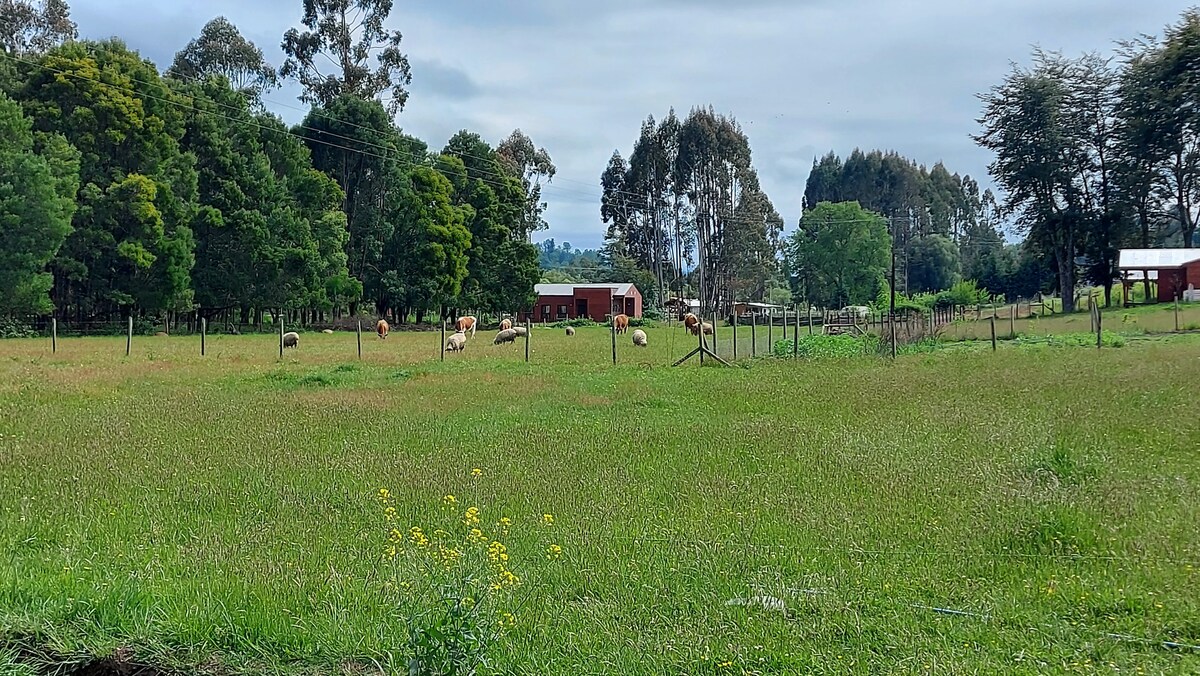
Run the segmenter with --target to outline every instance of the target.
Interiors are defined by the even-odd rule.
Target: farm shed
[[[522,319],[529,318],[536,322],[548,322],[580,318],[587,318],[603,323],[610,315],[623,314],[639,319],[643,312],[643,297],[633,283],[612,283],[607,284],[539,284],[534,286],[538,299],[532,313],[522,313]]]
[[[1171,302],[1177,297],[1188,299],[1196,297],[1200,282],[1200,248],[1176,248],[1172,249],[1122,249],[1119,253],[1118,268],[1120,272],[1125,305],[1130,302],[1130,290],[1133,285],[1148,279],[1157,283],[1158,291],[1157,296],[1158,302]]]

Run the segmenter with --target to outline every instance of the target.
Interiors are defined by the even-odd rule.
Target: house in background
[[[1200,300],[1200,255],[1200,248],[1165,248],[1161,249],[1122,249],[1119,253],[1118,267],[1123,288],[1123,300],[1126,305],[1130,303],[1132,286],[1147,279],[1157,284],[1157,301],[1162,302],[1172,302],[1177,297],[1184,300]]]
[[[605,322],[611,315],[625,314],[633,318],[641,318],[643,311],[643,297],[633,283],[609,283],[605,284],[536,284],[535,289],[538,299],[532,313],[521,313],[521,320],[528,318],[535,322],[550,322],[581,318],[587,318],[597,322]]]

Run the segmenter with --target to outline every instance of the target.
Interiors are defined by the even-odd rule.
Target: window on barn
[[[541,314],[543,318],[548,318],[550,315],[551,306],[548,304],[542,305],[542,312]]]
[[[568,307],[567,305],[559,305],[557,309],[557,319],[566,319],[568,312],[567,313]],[[549,306],[547,306],[547,313],[549,310]]]

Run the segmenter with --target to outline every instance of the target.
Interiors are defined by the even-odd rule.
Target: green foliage
[[[825,359],[857,357],[877,354],[879,350],[879,338],[873,335],[858,337],[847,335],[816,335],[802,335],[796,348],[792,339],[777,340],[772,347],[772,355],[776,357],[792,357],[794,353],[803,358],[814,359]]]
[[[203,27],[198,37],[190,41],[184,49],[176,53],[174,61],[166,73],[168,77],[188,82],[216,76],[225,78],[235,90],[255,102],[265,93],[278,87],[279,83],[274,68],[265,60],[262,50],[244,37],[236,27],[224,17],[215,17]]]
[[[23,117],[17,104],[0,93],[0,314],[46,314],[53,308],[49,296],[54,277],[45,269],[70,233],[78,185],[79,155],[60,135],[43,136],[39,152],[29,121]]]
[[[946,236],[934,234],[921,237],[909,243],[907,253],[909,259],[907,276],[909,292],[932,292],[948,289],[958,281],[960,272],[959,252],[954,243]]]
[[[197,207],[195,157],[182,152],[179,143],[185,130],[180,99],[163,82],[152,64],[142,60],[118,41],[67,43],[41,58],[39,66],[28,69],[19,97],[36,130],[61,134],[80,152],[80,187],[72,231],[52,264],[63,295],[69,295],[85,312],[94,313],[135,305],[145,310],[190,308],[193,237],[189,227]]]
[[[0,315],[0,339],[29,338],[37,337],[38,332],[28,325],[15,317]]]
[[[797,231],[792,235],[787,251],[795,287],[807,301],[817,306],[838,308],[850,305],[862,305],[877,297],[889,262],[890,243],[886,223],[882,217],[866,211],[855,202],[822,203],[806,212]]]
[[[42,53],[65,41],[75,39],[77,35],[76,24],[70,19],[69,8],[65,0],[6,0],[0,7],[0,52],[22,55]]]
[[[383,27],[392,10],[392,0],[305,0],[301,22],[308,30],[289,29],[284,36],[282,48],[287,57],[280,70],[281,77],[297,80],[303,88],[300,100],[326,108],[342,97],[353,97],[362,100],[372,100],[384,93],[388,93],[387,114],[392,118],[401,110],[407,100],[411,74],[408,59],[400,50],[401,32]],[[330,64],[337,70],[330,73]]]

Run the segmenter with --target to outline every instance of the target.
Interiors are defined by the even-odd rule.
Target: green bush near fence
[[[860,338],[848,335],[817,335],[801,336],[798,345],[794,346],[792,339],[776,340],[772,348],[772,355],[776,357],[791,357],[795,355],[805,358],[844,358],[879,354],[880,340],[877,336],[869,334]]]

